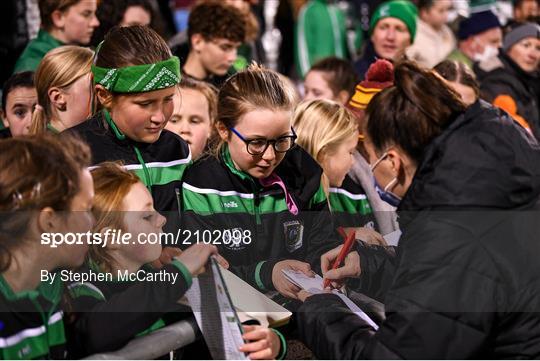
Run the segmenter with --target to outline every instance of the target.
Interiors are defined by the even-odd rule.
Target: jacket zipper
[[[51,348],[49,342],[49,321],[48,323],[51,314],[46,315],[38,301],[34,298],[32,296],[31,301],[37,309],[39,312],[40,316],[42,319],[45,329],[45,337],[47,344],[47,350],[48,358],[51,359]]]
[[[261,225],[262,224],[261,220],[260,211],[260,192],[254,186],[254,205],[255,217],[257,226]]]

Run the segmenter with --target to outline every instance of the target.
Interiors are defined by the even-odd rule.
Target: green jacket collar
[[[230,171],[241,179],[244,180],[248,179],[252,181],[253,181],[253,178],[248,174],[236,168],[232,160],[227,144],[222,145],[221,155],[223,160],[225,164],[229,169]]]
[[[48,282],[41,282],[38,287],[34,290],[24,291],[18,292],[14,292],[11,287],[7,282],[1,274],[0,276],[0,292],[7,300],[14,301],[24,299],[35,299],[40,296],[44,298],[50,302],[54,304],[58,303],[60,301],[62,292],[62,282],[59,276],[55,277],[54,281],[52,283]]]
[[[36,41],[40,43],[41,44],[46,45],[52,49],[53,48],[59,47],[65,45],[64,43],[59,40],[55,38],[49,33],[46,31],[42,29],[40,29],[36,38]]]

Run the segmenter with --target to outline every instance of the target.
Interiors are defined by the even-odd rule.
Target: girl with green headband
[[[155,31],[143,26],[132,26],[112,29],[97,50],[92,70],[96,95],[100,105],[103,109],[86,122],[74,128],[89,144],[92,151],[94,165],[106,161],[122,161],[126,168],[136,173],[152,194],[157,211],[173,211],[177,209],[175,193],[184,170],[191,160],[190,151],[187,143],[175,134],[164,129],[173,111],[173,97],[180,79],[180,66],[178,58],[172,56],[167,44]]]

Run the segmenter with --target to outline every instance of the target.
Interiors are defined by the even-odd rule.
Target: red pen
[[[341,235],[345,238],[344,246],[342,248],[338,256],[334,262],[331,269],[335,269],[339,267],[339,266],[343,261],[349,252],[354,242],[355,238],[355,233],[354,229],[349,235],[346,235],[345,231],[340,227],[338,230]],[[323,283],[323,288],[325,288],[329,286],[331,281],[329,279],[325,279]]]

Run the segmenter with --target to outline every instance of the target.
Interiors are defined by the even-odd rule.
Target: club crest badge
[[[292,221],[288,221],[283,224],[284,228],[285,240],[287,250],[291,253],[298,249],[302,246],[303,242],[303,235],[304,227],[302,223],[296,219]]]

